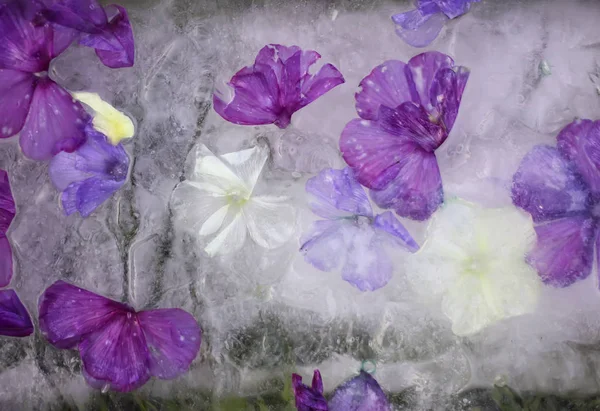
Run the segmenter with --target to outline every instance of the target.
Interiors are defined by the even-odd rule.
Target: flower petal
[[[135,313],[121,311],[113,315],[101,328],[85,337],[79,344],[79,349],[86,373],[95,380],[104,381],[115,391],[126,392],[139,388],[150,378],[149,364],[150,360],[150,353],[145,341],[143,333]]]
[[[336,67],[330,64],[325,64],[316,74],[305,79],[302,83],[302,89],[300,102],[298,105],[298,109],[306,106],[332,89],[341,84],[345,83],[345,80],[343,76]]]
[[[439,70],[436,74],[430,89],[430,100],[434,106],[436,111],[440,117],[436,120],[440,120],[447,133],[449,133],[453,126],[458,113],[463,91],[466,85],[470,72],[467,68],[461,66],[456,68],[456,72],[452,69],[448,68]]]
[[[90,33],[95,33],[99,31],[99,27],[104,27],[107,23],[107,17],[105,11],[96,0],[57,0],[47,3],[45,8],[42,12],[45,18],[54,23],[83,32]]]
[[[327,402],[322,393],[322,382],[320,374],[318,370],[315,369],[313,379],[313,389],[301,383],[303,378],[297,374],[292,374],[292,387],[295,398],[295,404],[298,411],[307,411],[328,410]],[[321,381],[321,391],[318,390],[319,386],[318,381]]]
[[[61,151],[75,151],[85,140],[84,128],[89,116],[80,104],[72,99],[69,93],[52,81],[46,78],[39,81],[32,98],[29,114],[20,135],[20,144],[24,154],[28,157],[35,160],[46,160]]]
[[[423,106],[428,112],[432,112],[436,102],[431,100],[431,93],[432,85],[439,71],[447,68],[452,69],[454,66],[454,60],[449,56],[439,52],[429,51],[418,55],[410,59],[407,65],[406,73],[411,90],[412,101]]]
[[[232,218],[221,231],[204,249],[207,254],[211,257],[221,254],[229,254],[241,249],[246,241],[247,231],[246,223],[243,214],[240,212],[232,216]]]
[[[228,153],[221,156],[232,168],[237,176],[243,180],[248,188],[249,191],[252,192],[264,167],[269,156],[269,148],[262,146],[255,146],[250,149]]]
[[[307,232],[301,237],[300,241],[301,245],[300,250],[303,253],[305,261],[321,271],[329,272],[338,269],[346,259],[347,249],[344,232],[347,221],[343,220],[321,220],[313,223]]]
[[[107,136],[112,144],[117,145],[123,139],[129,138],[133,137],[135,131],[133,123],[130,118],[116,109],[107,102],[103,101],[97,93],[81,92],[73,93],[73,97],[88,106],[94,111],[93,122],[94,128],[99,132]]]
[[[593,260],[593,244],[595,240],[596,225],[592,219],[585,216],[574,216],[547,222],[536,226],[537,243],[534,249],[528,256],[528,261],[538,272],[541,278],[546,283],[558,287],[566,287],[577,281],[585,278],[590,274]]]
[[[76,211],[83,217],[88,217],[92,212],[121,188],[123,182],[109,180],[99,177],[91,177],[89,179],[75,182],[68,186],[61,198],[62,204],[66,215],[69,215]]]
[[[321,217],[329,219],[359,215],[371,217],[373,213],[369,200],[363,188],[358,182],[354,176],[353,170],[347,167],[342,170],[328,169],[323,170],[316,176],[309,179],[306,183],[306,191],[309,195],[309,206],[314,213]]]
[[[4,234],[0,234],[0,287],[4,287],[10,284],[12,278],[13,272],[13,268],[12,251],[10,243],[8,239]]]
[[[448,19],[443,13],[438,13],[425,15],[418,9],[409,12],[393,15],[392,19],[396,25],[396,34],[411,46],[420,48],[425,47],[430,44],[436,39],[444,25]]]
[[[434,153],[428,153],[417,147],[413,146],[411,150],[406,150],[397,165],[397,175],[387,187],[378,191],[372,190],[370,194],[373,201],[382,208],[393,208],[398,215],[420,221],[428,219],[443,202],[443,191],[441,177],[436,158]]]
[[[434,0],[437,6],[448,18],[453,19],[468,12],[470,8],[471,2],[478,2],[482,0]]]
[[[561,131],[557,137],[557,147],[560,153],[568,160],[572,162],[590,189],[593,193],[600,193],[600,121],[582,120],[578,119],[568,125]]]
[[[137,316],[148,347],[150,374],[163,379],[172,379],[187,371],[191,363],[198,353],[201,342],[201,330],[193,316],[181,309],[161,309],[140,312]]]
[[[0,335],[18,337],[23,337],[33,334],[34,328],[29,314],[18,297],[14,290],[0,290]]]
[[[380,127],[388,133],[402,139],[407,138],[416,143],[424,150],[428,152],[432,152],[440,146],[447,137],[447,133],[444,127],[431,121],[429,115],[422,107],[411,102],[406,102],[393,109],[383,106],[380,107],[379,121]]]
[[[53,345],[60,348],[74,348],[80,340],[90,333],[102,328],[119,313],[134,312],[130,307],[62,281],[57,281],[45,290],[39,300],[39,326],[46,339]]]
[[[6,234],[7,231],[15,215],[15,204],[10,185],[7,172],[0,169],[0,234]]]
[[[285,243],[291,238],[295,231],[296,215],[295,209],[291,205],[280,203],[286,198],[274,198],[266,196],[252,197],[248,201],[242,208],[244,217],[250,237],[260,246],[267,249],[273,249],[279,247]]]
[[[329,404],[329,411],[391,411],[391,407],[385,394],[375,379],[368,373],[361,371],[359,375],[340,385],[334,392]]]
[[[171,207],[175,216],[189,229],[196,232],[200,235],[207,235],[214,234],[222,225],[224,218],[220,220],[220,215],[214,216],[221,210],[224,212],[229,209],[226,197],[222,196],[217,196],[211,193],[189,181],[184,181],[177,186],[172,194]],[[211,223],[204,227],[210,219]],[[217,229],[213,228],[219,223]],[[215,220],[218,216],[219,220]]]
[[[419,250],[419,246],[407,230],[394,215],[391,211],[387,211],[376,216],[373,222],[374,227],[384,231],[386,233],[391,235],[395,242],[399,244],[411,252],[415,252]]]
[[[363,79],[359,85],[361,89],[355,96],[356,100],[356,110],[360,117],[367,120],[376,120],[379,115],[379,108],[382,106],[394,108],[407,101],[411,101],[412,97],[410,88],[406,74],[407,67],[405,63],[395,60],[389,60],[374,68],[368,76]]]
[[[4,113],[0,119],[0,138],[7,138],[17,134],[22,129],[29,111],[32,96],[34,92],[36,82],[34,76],[30,73],[12,70],[6,70],[0,69],[0,112]]]
[[[90,47],[95,48],[96,54],[104,65],[111,68],[116,68],[133,67],[135,59],[135,52],[133,32],[126,9],[118,5],[111,5],[107,7],[107,12],[113,15],[108,24],[104,27],[101,35],[89,34],[80,40],[80,44]]]
[[[517,171],[513,177],[512,194],[513,203],[531,214],[535,222],[540,222],[562,217],[587,210],[586,201],[589,195],[586,187],[569,162],[562,157],[557,149],[547,146],[536,146],[524,157]]]

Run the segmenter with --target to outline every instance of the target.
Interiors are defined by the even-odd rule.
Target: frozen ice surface
[[[546,288],[537,313],[504,321],[471,338],[456,338],[436,304],[427,305],[414,298],[402,269],[404,254],[395,255],[396,274],[387,286],[372,293],[361,293],[334,273],[322,273],[304,262],[295,242],[262,254],[250,244],[233,259],[208,259],[195,235],[173,221],[169,203],[173,189],[190,171],[192,153],[199,143],[220,154],[247,148],[259,142],[270,145],[271,156],[262,178],[263,189],[276,186],[288,195],[297,208],[299,233],[317,218],[307,209],[303,183],[322,168],[343,166],[336,143],[345,124],[356,116],[353,97],[361,79],[375,66],[388,59],[407,60],[422,51],[406,46],[395,34],[390,15],[410,9],[410,3],[373,0],[302,1],[182,0],[126,1],[136,36],[136,66],[115,71],[102,66],[91,49],[74,46],[53,63],[52,75],[69,89],[95,92],[134,119],[138,133],[125,146],[133,161],[130,181],[88,219],[62,216],[56,192],[47,178],[47,165],[23,159],[15,140],[0,142],[0,166],[9,171],[18,212],[8,235],[15,249],[16,271],[12,284],[32,314],[37,316],[37,299],[45,287],[60,277],[139,308],[180,307],[193,312],[205,331],[201,352],[189,373],[174,381],[151,380],[141,391],[169,399],[194,389],[213,397],[255,396],[271,389],[273,380],[286,380],[294,369],[306,377],[320,367],[328,391],[357,371],[363,361],[373,361],[377,380],[389,392],[413,391],[414,409],[447,409],[452,394],[501,381],[518,390],[588,395],[599,393],[600,298],[595,274],[566,290]],[[576,117],[596,119],[600,118],[600,25],[600,3],[592,1],[524,1],[482,0],[464,16],[449,22],[428,49],[442,51],[472,70],[457,120],[447,142],[436,152],[446,192],[491,206],[510,205],[510,179],[524,154],[537,143],[554,144],[558,130]],[[248,127],[228,124],[211,109],[211,94],[215,84],[227,81],[239,69],[252,63],[259,49],[270,42],[316,50],[323,56],[318,64],[333,63],[347,81],[295,114],[290,128],[282,131],[273,126]],[[41,408],[63,401],[85,404],[92,394],[82,378],[76,352],[55,350],[39,334],[20,340],[3,339],[0,348],[0,410],[18,402]],[[424,240],[424,224],[404,221],[419,243]]]

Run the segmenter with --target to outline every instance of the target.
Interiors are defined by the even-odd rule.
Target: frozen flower
[[[350,167],[342,170],[326,169],[306,182],[306,191],[310,196],[309,205],[312,211],[326,220],[316,221],[301,239],[301,251],[306,261],[322,271],[333,271],[342,267],[342,278],[362,291],[375,290],[387,284],[392,277],[393,265],[386,251],[386,247],[396,247],[414,252],[420,248],[404,227],[390,211],[374,216],[371,205],[364,190],[356,180]]]
[[[69,93],[49,78],[48,73],[50,61],[64,49],[55,45],[55,31],[49,23],[38,23],[27,17],[27,11],[24,3],[15,0],[0,4],[0,87],[0,138],[7,138],[20,133],[20,144],[24,154],[30,158],[38,160],[47,160],[60,151],[73,151],[85,141],[84,128],[89,116],[80,104],[72,98]]]
[[[377,67],[359,83],[362,89],[356,95],[356,108],[360,119],[356,119],[347,124],[340,137],[340,148],[347,164],[352,167],[359,182],[372,190],[371,197],[379,207],[392,208],[401,216],[423,221],[430,217],[443,201],[442,181],[436,158],[435,151],[448,137],[457,116],[461,99],[469,74],[466,68],[454,65],[454,61],[449,56],[436,52],[426,52],[412,58],[407,64],[394,60],[388,61]]]
[[[328,404],[329,406],[329,411],[391,411],[391,407],[385,394],[375,379],[367,372],[361,371],[359,375],[353,378],[336,388],[331,399]]]
[[[12,250],[6,234],[11,223],[15,216],[15,202],[11,190],[7,172],[0,169],[0,287],[5,287],[10,283],[13,271]]]
[[[323,382],[319,370],[315,370],[313,376],[311,388],[303,384],[302,383],[302,377],[297,374],[292,374],[292,387],[295,398],[295,404],[298,411],[309,411],[328,410],[327,402],[323,395]]]
[[[60,349],[78,349],[83,363],[83,373],[89,384],[96,388],[112,389],[116,391],[127,392],[140,387],[153,376],[163,379],[172,379],[186,372],[199,351],[201,340],[201,330],[193,316],[180,309],[159,309],[136,312],[133,308],[62,281],[57,281],[44,291],[39,301],[39,322],[42,333],[51,344]]]
[[[469,11],[471,3],[481,1],[479,0],[415,0],[415,5],[416,9],[411,11],[394,15],[392,19],[396,25],[396,33],[408,44],[415,47],[424,47],[430,44],[439,34],[443,26],[449,19],[453,19],[462,15]]]
[[[30,316],[15,292],[12,290],[0,290],[0,335],[5,336],[24,337],[32,334],[34,329]]]
[[[245,67],[236,73],[228,84],[229,90],[216,90],[213,99],[214,110],[225,119],[236,124],[249,125],[274,124],[281,128],[285,128],[289,125],[293,114],[338,85],[344,83],[344,79],[340,72],[331,64],[326,64],[314,75],[309,74],[309,69],[321,56],[315,51],[304,51],[296,46],[288,47],[271,43],[260,50],[253,66]]]
[[[118,5],[110,5],[104,8],[95,0],[42,0],[43,5],[41,13],[47,20],[66,29],[71,31],[72,38],[79,37],[79,44],[90,47],[95,49],[97,55],[104,65],[114,68],[130,67],[134,65],[134,40],[131,26],[126,9]]]
[[[455,200],[447,202],[433,218],[428,229],[428,239],[419,252],[406,261],[406,269],[415,289],[425,296],[442,297],[442,311],[451,320],[453,332],[460,336],[470,335],[478,332],[487,326],[502,319],[522,315],[535,310],[541,286],[541,282],[533,269],[527,264],[525,257],[534,241],[535,237],[531,219],[513,208],[488,209],[465,202]]]
[[[295,209],[284,202],[288,198],[267,195],[259,196],[253,192],[269,154],[267,148],[257,147],[219,156],[214,155],[206,146],[200,146],[197,155],[194,172],[190,179],[183,182],[173,192],[173,209],[175,214],[200,236],[214,236],[204,250],[211,256],[235,252],[243,247],[248,233],[255,243],[266,249],[273,249],[282,245],[290,239],[294,232],[295,220]]]
[[[88,216],[101,204],[122,187],[128,175],[129,159],[126,152],[121,144],[115,146],[110,143],[106,136],[96,131],[89,123],[86,129],[87,141],[75,151],[71,153],[62,152],[56,155],[52,160],[49,167],[49,175],[55,187],[62,192],[61,201],[65,214],[69,215],[77,211],[84,217]]]
[[[97,131],[107,136],[109,140],[113,145],[117,145],[122,139],[127,139],[133,137],[135,129],[132,120],[127,116],[113,107],[108,103],[102,100],[98,94],[86,92],[77,92],[73,94],[74,98],[92,109],[94,113],[92,124]]]
[[[538,272],[543,282],[559,287],[565,287],[590,275],[593,263],[594,250],[600,247],[598,227],[600,222],[600,121],[576,120],[563,128],[557,138],[557,147],[543,146],[536,146],[525,156],[513,178],[512,196],[514,204],[530,213],[536,224],[537,244],[527,259]]]

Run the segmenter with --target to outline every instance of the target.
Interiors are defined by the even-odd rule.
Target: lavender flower
[[[52,160],[49,167],[49,175],[55,187],[62,192],[61,201],[65,214],[69,215],[77,211],[84,217],[88,216],[101,204],[105,201],[125,183],[127,177],[129,165],[129,159],[126,152],[121,144],[114,146],[109,142],[106,136],[96,131],[90,123],[85,130],[87,137],[86,142],[74,152],[70,153],[62,152],[56,155]]]
[[[453,19],[462,15],[469,11],[471,3],[481,1],[479,0],[415,0],[415,5],[416,9],[411,11],[394,15],[392,19],[396,25],[396,33],[408,44],[415,47],[424,47],[430,44],[439,34],[443,26],[449,19]]]
[[[309,75],[309,69],[321,56],[315,51],[304,51],[296,46],[288,47],[275,44],[270,44],[261,49],[253,66],[245,67],[236,73],[228,84],[231,90],[217,90],[213,98],[213,104],[216,112],[226,120],[236,124],[249,125],[274,124],[281,128],[285,128],[289,125],[293,114],[344,81],[343,76],[332,64],[326,64],[314,75]],[[227,97],[233,92],[233,97]]]
[[[401,223],[389,211],[374,217],[370,203],[364,190],[355,179],[353,171],[348,167],[342,170],[326,169],[306,182],[306,190],[311,196],[309,205],[313,212],[326,220],[316,221],[301,239],[301,250],[306,261],[322,271],[333,271],[342,266],[342,278],[362,291],[375,290],[387,284],[392,276],[393,266],[384,248],[391,246],[404,248],[414,253],[419,247]]]
[[[359,182],[372,190],[371,197],[379,207],[392,208],[401,216],[419,220],[427,220],[443,201],[442,181],[434,151],[443,144],[452,128],[458,113],[461,99],[469,74],[466,68],[454,65],[454,61],[447,55],[436,52],[427,52],[414,57],[406,64],[400,61],[390,60],[375,68],[360,84],[362,90],[356,94],[356,109],[361,119],[356,119],[347,124],[340,137],[340,148],[346,162],[354,171]]]
[[[292,386],[295,397],[295,404],[298,411],[307,411],[328,410],[327,402],[323,395],[323,382],[319,370],[315,370],[313,376],[311,388],[303,384],[302,383],[302,377],[297,374],[292,374]]]
[[[15,292],[12,290],[0,290],[0,335],[16,337],[24,337],[32,334],[34,329],[30,316]]]
[[[536,225],[537,244],[528,257],[529,262],[537,271],[543,281],[557,287],[565,287],[589,276],[592,268],[594,251],[600,247],[598,240],[600,219],[600,121],[576,120],[564,128],[557,137],[557,147],[543,146],[536,146],[526,155],[513,178],[512,196],[514,204],[530,213]]]
[[[163,379],[172,379],[186,372],[199,351],[201,340],[201,330],[193,316],[181,309],[160,309],[136,312],[133,308],[62,281],[57,281],[42,293],[39,302],[39,321],[41,331],[51,344],[62,349],[78,349],[83,363],[83,374],[89,384],[96,388],[110,388],[116,391],[127,392],[140,387],[153,376]]]

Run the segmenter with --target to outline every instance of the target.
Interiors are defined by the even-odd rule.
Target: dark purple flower
[[[329,404],[329,411],[391,411],[391,407],[385,394],[375,379],[365,371],[361,371],[359,375],[344,383],[335,390]]]
[[[117,5],[110,5],[104,8],[95,0],[43,0],[44,6],[41,13],[49,21],[66,29],[80,33],[79,44],[96,49],[96,53],[104,65],[114,68],[130,67],[134,65],[135,50],[133,33],[126,9]]]
[[[326,64],[314,75],[309,74],[309,69],[321,56],[315,51],[304,51],[296,46],[288,47],[271,43],[260,50],[253,66],[247,66],[236,73],[228,84],[230,90],[216,90],[213,99],[214,110],[225,119],[235,124],[248,125],[274,124],[281,128],[285,128],[289,125],[293,114],[338,85],[344,83],[344,79],[340,72],[331,64]]]
[[[454,65],[454,61],[447,55],[436,52],[426,52],[412,58],[407,64],[394,60],[388,61],[377,67],[360,82],[361,91],[356,94],[356,109],[361,119],[356,119],[347,124],[340,137],[340,146],[344,159],[355,172],[359,182],[372,190],[370,195],[377,205],[384,208],[394,208],[399,215],[417,220],[427,220],[443,201],[442,181],[434,151],[445,141],[453,126],[458,112],[462,96],[469,74],[466,68]]]
[[[0,290],[0,335],[18,337],[24,337],[32,334],[34,329],[30,316],[20,300],[14,290]]]
[[[11,246],[7,238],[6,233],[15,215],[15,202],[11,190],[7,172],[0,169],[0,287],[5,287],[10,283],[12,276],[13,270],[12,251]]]
[[[302,377],[296,374],[292,374],[292,386],[295,397],[295,404],[298,411],[307,411],[328,410],[327,402],[323,395],[323,382],[319,370],[314,370],[314,373],[312,381],[312,388],[302,384]]]
[[[89,116],[79,102],[73,100],[69,93],[49,78],[47,73],[50,62],[61,50],[56,50],[54,40],[58,35],[48,23],[40,23],[27,17],[28,13],[23,3],[16,0],[0,5],[0,76],[0,110],[3,114],[0,118],[0,138],[8,138],[20,132],[20,144],[24,154],[30,158],[38,160],[47,160],[60,151],[72,151],[82,144],[85,139],[83,128]]]
[[[390,211],[374,216],[370,203],[364,190],[356,180],[353,172],[349,167],[342,170],[326,169],[306,182],[306,190],[310,195],[309,206],[314,213],[326,220],[316,221],[301,239],[301,249],[307,262],[322,271],[332,271],[342,267],[342,278],[363,291],[378,289],[387,284],[392,276],[393,266],[384,248],[391,246],[401,247],[413,252],[420,248],[404,227]]]
[[[535,247],[528,257],[528,261],[538,272],[543,281],[556,287],[565,287],[590,275],[593,263],[594,249],[600,247],[598,228],[600,224],[600,121],[576,120],[564,128],[557,137],[557,148],[546,146],[536,146],[525,156],[513,178],[512,197],[514,204],[530,213],[536,225],[537,242]]]
[[[39,322],[41,331],[51,344],[62,349],[78,349],[83,363],[83,374],[90,385],[99,388],[107,387],[116,391],[127,392],[140,387],[153,376],[163,379],[172,379],[186,372],[199,351],[201,340],[201,330],[193,316],[181,309],[160,309],[137,312],[132,308],[62,281],[57,281],[42,293],[39,302]]]
[[[415,47],[424,47],[430,44],[439,34],[443,26],[448,19],[452,19],[462,15],[468,12],[472,2],[478,2],[481,0],[415,0],[415,5],[416,9],[411,11],[394,15],[392,19],[396,25],[396,33],[407,43]]]
[[[87,141],[73,153],[62,152],[56,155],[52,160],[49,167],[49,175],[55,187],[62,192],[61,200],[65,214],[69,215],[77,211],[84,217],[88,216],[101,204],[105,201],[125,183],[127,177],[129,165],[129,157],[121,144],[114,146],[108,141],[107,137],[94,129],[89,123],[86,129]]]

